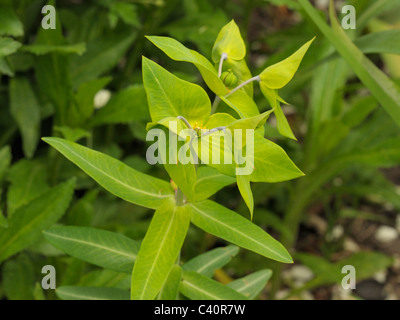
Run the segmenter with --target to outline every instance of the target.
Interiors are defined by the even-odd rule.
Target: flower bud
[[[233,73],[231,69],[229,69],[221,74],[221,77],[220,77],[223,82],[228,88],[232,88],[236,86],[238,80],[234,73]]]

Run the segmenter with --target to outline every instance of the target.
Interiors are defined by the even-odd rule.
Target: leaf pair
[[[297,51],[293,55],[278,63],[268,67],[260,73],[260,86],[262,94],[266,97],[274,111],[276,117],[278,130],[282,135],[292,139],[297,140],[293,133],[280,105],[280,102],[284,102],[278,95],[277,90],[282,88],[290,82],[297,70],[306,52],[315,38],[305,44]]]

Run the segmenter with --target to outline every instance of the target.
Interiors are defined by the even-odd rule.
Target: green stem
[[[260,76],[258,75],[245,81],[240,84],[229,92],[225,97],[226,98],[233,94],[233,93],[237,91],[246,85],[254,81],[260,81]]]
[[[217,95],[214,100],[212,105],[211,114],[214,114],[215,113],[218,106],[221,100]]]
[[[186,198],[182,191],[178,188],[177,189],[175,192],[175,196],[176,204],[178,206],[183,206],[185,202]]]

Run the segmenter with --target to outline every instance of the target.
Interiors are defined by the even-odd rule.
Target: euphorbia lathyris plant
[[[232,21],[220,30],[212,52],[213,64],[203,56],[171,38],[151,36],[147,38],[174,60],[190,62],[197,67],[209,89],[216,94],[213,105],[203,87],[180,79],[149,59],[143,57],[143,80],[147,95],[152,122],[148,126],[149,133],[156,130],[157,134],[148,135],[149,140],[157,140],[148,150],[165,168],[171,178],[170,183],[142,173],[106,155],[60,138],[43,138],[51,145],[79,167],[111,193],[129,202],[155,210],[151,223],[141,244],[118,234],[91,228],[71,227],[55,227],[45,232],[46,238],[57,247],[71,255],[100,266],[122,272],[132,272],[131,299],[176,299],[179,292],[192,299],[241,299],[252,298],[263,288],[271,273],[265,270],[247,277],[256,277],[256,285],[244,291],[246,279],[240,279],[227,286],[210,279],[213,271],[229,261],[232,256],[237,253],[237,247],[231,246],[212,250],[181,265],[179,257],[190,223],[212,234],[236,245],[282,263],[292,263],[292,258],[281,244],[249,220],[217,203],[207,199],[222,188],[236,181],[240,192],[252,215],[254,206],[250,182],[277,182],[293,179],[303,175],[286,154],[282,148],[264,137],[264,125],[271,112],[275,112],[279,132],[283,135],[295,139],[280,106],[281,99],[276,92],[291,80],[311,42],[306,44],[286,60],[267,68],[259,75],[252,77],[245,61],[246,48],[237,25]],[[258,82],[272,109],[261,114],[253,99],[253,80]],[[85,293],[94,288],[58,288],[61,298],[72,292]],[[104,297],[126,298],[126,293],[113,290],[98,293]],[[240,135],[234,137],[230,148],[226,149],[222,141],[226,141],[230,130],[239,130]],[[239,173],[238,169],[243,168],[243,153],[252,168],[247,174]],[[205,155],[218,155],[230,161],[217,162],[206,161]],[[232,112],[216,113],[219,103],[225,103]],[[176,155],[183,148],[186,162]],[[203,142],[207,138],[209,143],[205,148]]]

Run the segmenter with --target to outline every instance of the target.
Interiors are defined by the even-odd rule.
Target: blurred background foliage
[[[28,0],[0,0],[0,297],[4,299],[57,299],[54,290],[41,290],[42,265],[53,264],[57,271],[57,285],[79,285],[130,288],[130,276],[99,268],[64,254],[44,241],[41,231],[56,223],[69,225],[90,226],[118,232],[136,240],[142,239],[150,222],[151,211],[120,200],[104,191],[80,170],[39,139],[44,136],[62,136],[108,154],[143,172],[166,179],[167,175],[162,166],[149,166],[144,157],[147,146],[145,125],[150,121],[141,74],[141,55],[151,58],[183,79],[202,84],[198,71],[189,64],[172,61],[146,40],[145,35],[165,35],[173,37],[210,58],[212,46],[221,27],[234,18],[241,30],[249,54],[248,63],[253,75],[288,56],[313,36],[317,36],[293,81],[281,91],[281,97],[290,104],[283,108],[299,142],[281,139],[272,117],[266,125],[266,137],[279,143],[307,176],[298,180],[275,184],[260,183],[253,186],[255,205],[254,222],[282,241],[295,257],[295,265],[282,266],[243,249],[224,269],[217,270],[214,277],[224,284],[262,268],[273,268],[273,278],[258,298],[329,299],[359,298],[368,299],[398,299],[400,272],[400,169],[400,129],[357,76],[352,66],[343,59],[296,0],[60,0],[56,1]],[[347,33],[373,63],[398,84],[400,79],[400,0],[348,0],[357,11],[357,29]],[[182,261],[226,243],[191,226],[182,251]],[[247,217],[248,213],[236,187],[232,185],[213,196],[217,201]],[[357,271],[357,289],[350,292],[341,290],[341,266],[353,264]],[[57,26],[56,30],[43,30],[41,8],[47,4],[56,6]],[[64,199],[52,201],[49,213],[37,212],[37,199],[50,199],[55,190]],[[321,17],[327,17],[328,1],[311,1]],[[60,184],[73,176],[78,179],[72,196]],[[270,107],[256,88],[254,98],[263,111]],[[340,11],[346,1],[335,1],[341,19]]]

